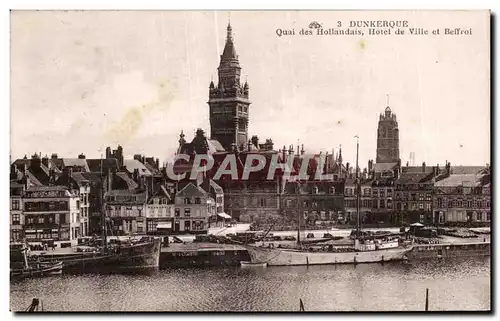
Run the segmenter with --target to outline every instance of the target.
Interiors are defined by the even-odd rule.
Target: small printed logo
[[[313,21],[309,24],[309,28],[312,29],[317,29],[322,28],[322,25],[316,21]]]

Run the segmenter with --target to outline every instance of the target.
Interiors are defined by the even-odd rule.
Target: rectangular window
[[[185,208],[184,211],[184,215],[186,216],[190,216],[191,210],[190,212],[190,208]]]
[[[27,217],[27,224],[32,225],[30,224],[34,224],[34,217]]]
[[[12,210],[19,210],[20,208],[20,201],[18,200],[12,200]]]
[[[489,212],[487,212],[487,221],[491,221],[491,213]]]
[[[180,209],[179,208],[175,208],[175,216],[178,217],[180,216]]]
[[[263,199],[260,200],[260,205],[261,207],[265,207],[265,200]]]
[[[184,226],[185,226],[185,230],[188,231],[191,229],[191,222],[189,221],[185,221]]]
[[[38,219],[38,224],[44,224],[44,217],[43,216],[39,216]]]
[[[201,204],[201,199],[199,198],[195,198],[195,204]]]
[[[59,221],[60,224],[66,224],[66,214],[60,214]]]
[[[12,217],[12,224],[15,225],[20,225],[20,214],[13,214]]]
[[[419,203],[419,209],[422,210],[424,209],[424,204],[420,202]]]
[[[154,221],[148,221],[147,226],[147,231],[149,232],[153,232],[157,230],[157,223]]]
[[[427,203],[425,207],[426,211],[431,211],[431,204],[429,203]]]
[[[184,200],[184,204],[191,204],[191,202],[190,198],[185,198]]]
[[[19,240],[20,238],[20,231],[16,230],[14,230],[13,232],[12,230],[11,236],[13,240]]]
[[[472,207],[472,202],[473,201],[469,200],[467,202],[467,207],[470,208]]]

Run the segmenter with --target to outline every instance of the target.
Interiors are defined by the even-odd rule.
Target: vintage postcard
[[[491,241],[490,60],[491,12],[485,11],[12,11],[10,15],[11,98],[10,197],[10,311],[156,312],[288,312],[491,311]]]

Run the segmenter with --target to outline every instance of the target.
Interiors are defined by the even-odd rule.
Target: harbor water
[[[151,275],[67,275],[37,279],[29,279],[11,283],[10,307],[12,311],[21,311],[27,308],[35,296],[42,301],[45,311],[298,311],[301,298],[307,311],[423,311],[425,307],[425,290],[429,289],[429,311],[490,310],[490,257],[455,258],[415,261],[408,264],[396,263],[352,265],[312,266],[254,268],[226,267],[199,269],[173,269],[161,270]]]

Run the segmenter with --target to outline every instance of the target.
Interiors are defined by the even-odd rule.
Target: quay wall
[[[199,268],[221,266],[239,266],[241,261],[249,261],[250,259],[249,255],[245,248],[237,246],[227,245],[229,246],[219,246],[211,248],[200,247],[202,248],[179,247],[169,248],[171,247],[162,248],[162,252],[160,254],[160,269],[171,268],[180,268],[195,267]]]
[[[409,259],[424,259],[458,257],[486,256],[490,256],[491,252],[491,246],[490,242],[476,242],[474,243],[463,243],[441,244],[435,244],[415,245],[411,251],[407,255]]]

